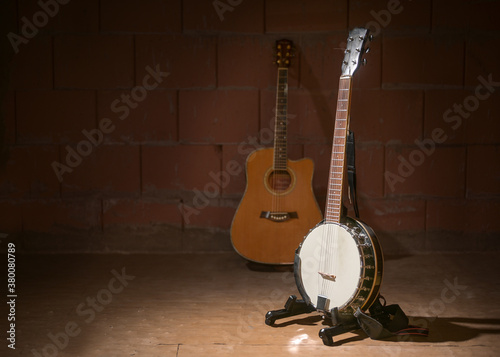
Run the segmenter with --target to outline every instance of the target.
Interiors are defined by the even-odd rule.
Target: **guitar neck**
[[[345,160],[346,143],[347,133],[349,126],[349,119],[351,96],[351,76],[340,76],[334,134],[333,138],[330,171],[328,183],[325,216],[325,223],[339,223],[341,214],[342,204],[342,194]]]
[[[276,107],[275,125],[274,148],[274,159],[273,166],[274,170],[286,170],[287,166],[287,111],[288,89],[288,68],[278,68],[277,90]]]

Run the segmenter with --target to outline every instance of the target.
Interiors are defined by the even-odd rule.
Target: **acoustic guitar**
[[[312,190],[312,181],[314,166],[312,160],[306,158],[296,161],[288,159],[287,150],[288,71],[293,55],[293,43],[288,40],[278,40],[276,44],[276,63],[278,67],[274,142],[274,148],[264,148],[253,151],[248,157],[246,163],[246,189],[232,222],[231,231],[231,241],[236,252],[249,261],[265,264],[280,265],[293,264],[295,250],[310,228],[322,220],[322,215]]]
[[[364,46],[368,36],[365,28],[354,28],[349,35],[339,83],[338,97],[327,193],[327,200],[324,221],[309,232],[297,250],[294,271],[298,289],[306,303],[328,316],[334,314],[346,315],[353,314],[358,308],[364,310],[370,307],[377,298],[383,274],[383,260],[382,251],[374,232],[369,226],[362,222],[342,215],[342,192],[345,167],[346,138],[349,126],[351,98],[351,78],[361,62],[361,57],[365,51]]]

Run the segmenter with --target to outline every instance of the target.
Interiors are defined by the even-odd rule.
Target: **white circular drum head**
[[[325,310],[329,310],[335,307],[340,308],[349,303],[357,292],[361,276],[362,265],[360,253],[355,240],[344,227],[333,223],[319,225],[307,235],[300,249],[300,276],[305,292],[314,306],[318,309],[318,296],[326,297]]]

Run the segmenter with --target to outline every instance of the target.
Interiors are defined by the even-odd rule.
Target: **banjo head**
[[[374,233],[369,227],[351,218],[347,218],[346,224],[328,223],[320,224],[310,231],[297,250],[296,255],[294,273],[298,289],[305,301],[313,306],[318,310],[328,314],[333,308],[338,308],[339,313],[353,313],[358,307],[362,310],[367,309],[377,297],[382,277],[382,254]]]

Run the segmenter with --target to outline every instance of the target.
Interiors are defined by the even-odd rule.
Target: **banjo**
[[[353,314],[358,308],[362,310],[368,309],[377,298],[382,280],[383,266],[382,250],[372,229],[361,221],[342,216],[342,194],[345,160],[344,162],[351,96],[351,78],[358,67],[362,54],[368,51],[363,48],[368,37],[368,30],[363,28],[355,28],[349,34],[345,56],[341,67],[333,142],[327,193],[325,219],[308,233],[296,251],[294,274],[298,289],[306,303],[325,315],[335,318],[334,314],[347,315]]]

